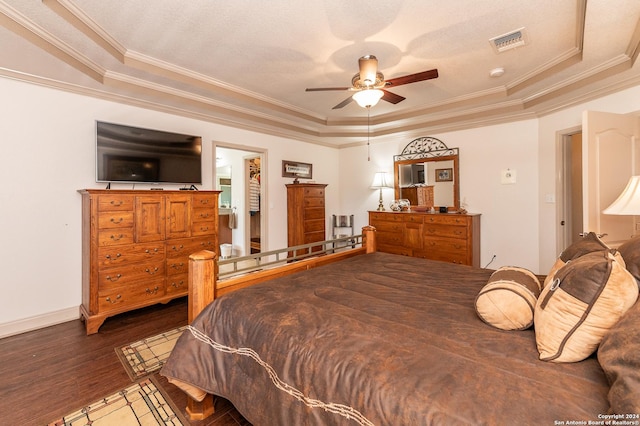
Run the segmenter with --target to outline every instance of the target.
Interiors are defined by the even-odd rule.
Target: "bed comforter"
[[[501,331],[483,323],[474,312],[474,299],[493,271],[489,270],[375,252],[226,294],[207,307],[181,337],[161,373],[176,383],[189,385],[229,399],[253,425],[457,425],[558,424],[570,421],[598,421],[608,410],[607,396],[609,385],[595,355],[579,363],[561,364],[539,361],[533,331]]]

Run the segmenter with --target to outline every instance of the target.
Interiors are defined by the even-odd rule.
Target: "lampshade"
[[[366,108],[373,106],[375,106],[385,93],[381,90],[377,89],[367,89],[356,92],[352,97],[361,107]]]
[[[390,179],[387,173],[383,172],[377,172],[374,177],[373,184],[372,182],[371,188],[374,189],[391,188],[392,186],[390,182]]]
[[[623,191],[613,203],[602,212],[603,214],[622,215],[640,215],[640,176],[632,176]]]

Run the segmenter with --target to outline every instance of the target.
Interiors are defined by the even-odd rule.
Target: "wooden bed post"
[[[374,226],[367,225],[362,228],[363,240],[363,245],[365,248],[367,254],[375,252],[377,248],[376,237],[376,230]]]
[[[216,260],[216,254],[211,251],[204,250],[195,253],[189,256],[189,275],[188,320],[190,324],[202,310],[215,299],[216,294],[216,284],[218,273],[218,266]],[[206,418],[215,412],[213,395],[208,395],[200,402],[188,397],[186,411],[191,420],[201,420]],[[203,285],[205,283],[210,285]]]

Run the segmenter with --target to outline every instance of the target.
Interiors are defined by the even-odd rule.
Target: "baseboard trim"
[[[73,320],[79,319],[80,315],[78,307],[72,307],[27,318],[6,323],[0,324],[0,338],[8,337],[14,335],[23,333]]]

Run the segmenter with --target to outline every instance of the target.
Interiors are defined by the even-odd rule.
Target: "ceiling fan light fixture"
[[[381,90],[377,89],[367,89],[356,92],[352,97],[358,104],[360,106],[364,108],[368,108],[376,105],[385,93]]]

